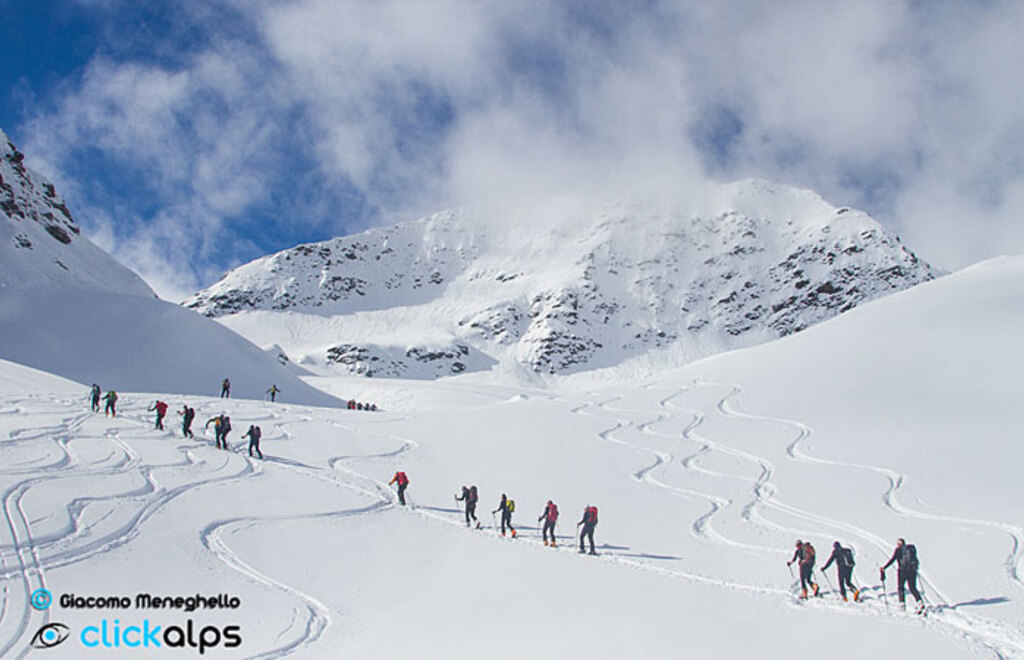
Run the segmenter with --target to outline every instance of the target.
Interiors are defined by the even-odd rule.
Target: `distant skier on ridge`
[[[231,384],[229,378],[224,378],[222,382],[222,388],[220,396],[222,398],[230,398],[230,394]]]
[[[276,394],[282,391],[274,383],[271,388],[266,391],[270,396],[272,402],[276,402]]]
[[[859,601],[860,591],[856,588],[852,582],[852,574],[855,563],[852,549],[842,547],[839,541],[835,541],[833,545],[833,551],[826,563],[820,570],[824,573],[834,561],[837,569],[840,593],[843,600],[847,602],[846,589],[847,585],[851,589],[853,596],[855,602]]]
[[[100,408],[101,393],[101,389],[99,385],[94,383],[92,386],[90,391],[91,407],[92,412],[99,412]]]

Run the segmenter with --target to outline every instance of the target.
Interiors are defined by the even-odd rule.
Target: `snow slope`
[[[525,217],[519,226],[488,224],[465,213],[452,212],[316,244],[303,245],[245,264],[184,304],[215,318],[261,345],[276,343],[310,367],[379,377],[430,378],[491,368],[496,363],[541,374],[563,374],[614,366],[657,350],[662,364],[679,365],[716,352],[754,344],[796,332],[869,300],[930,280],[938,274],[864,213],[832,206],[810,191],[750,180],[712,188],[678,203],[618,202],[595,214],[548,223]]]
[[[16,150],[6,135],[0,132],[0,353],[1,358],[55,373],[83,383],[97,382],[110,389],[144,390],[149,388],[178,393],[217,393],[222,378],[232,378],[234,395],[262,399],[266,390],[276,382],[286,400],[314,405],[340,405],[338,401],[298,379],[306,371],[281,362],[276,351],[267,353],[211,320],[160,300],[136,274],[126,268],[82,236],[53,185],[24,166],[24,156]]]
[[[616,657],[774,658],[814,652],[834,657],[1024,658],[1021,495],[1014,473],[1022,460],[1013,398],[1024,358],[1016,347],[1024,327],[1024,257],[991,262],[861,307],[800,334],[610,388],[591,389],[581,376],[558,388],[532,389],[480,373],[434,382],[323,378],[317,384],[382,404],[388,412],[367,413],[189,396],[203,419],[226,409],[239,430],[254,422],[263,426],[265,461],[246,458],[234,432],[235,453],[212,450],[209,439],[152,430],[147,394],[125,394],[122,416],[112,420],[88,413],[76,392],[0,392],[0,441],[7,459],[0,471],[6,525],[0,525],[0,656],[20,657],[43,622],[61,622],[71,630],[67,643],[46,652],[53,657],[82,657],[81,633],[105,617],[126,626],[148,618],[153,625],[240,626],[241,647],[205,649],[208,657],[374,658],[393,653],[429,658]],[[835,538],[855,547],[864,603],[843,603],[819,575],[824,597],[801,603],[785,563],[797,537],[812,541],[823,556]],[[883,595],[875,576],[899,535],[918,545],[930,611],[926,619],[896,611],[894,594]],[[59,597],[138,594],[224,593],[241,599],[237,610],[90,610],[61,607]],[[577,556],[570,536],[585,504],[599,505],[598,557]],[[480,486],[482,530],[466,529],[452,495],[469,482]],[[560,549],[540,545],[536,520],[549,497],[561,505]],[[489,514],[504,491],[517,501],[518,539],[500,538]],[[398,468],[411,475],[410,507],[399,508],[386,483]],[[25,604],[40,585],[51,589],[59,603],[43,612]],[[0,362],[1,383],[15,367]]]

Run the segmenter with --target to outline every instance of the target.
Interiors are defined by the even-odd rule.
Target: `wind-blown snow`
[[[191,396],[200,421],[227,409],[239,430],[254,422],[263,426],[265,461],[247,458],[234,432],[235,453],[213,450],[208,439],[154,431],[146,408],[156,394],[125,394],[122,416],[112,420],[88,412],[81,392],[41,381],[23,394],[0,388],[0,439],[7,459],[0,473],[7,525],[0,525],[2,595],[0,655],[25,653],[32,634],[48,619],[69,625],[73,638],[47,654],[79,658],[78,631],[103,616],[94,611],[53,608],[44,614],[25,605],[29,593],[43,585],[58,595],[233,593],[243,599],[240,610],[225,612],[116,612],[121,620],[241,626],[241,648],[207,650],[209,656],[367,658],[396,653],[432,658],[523,657],[780,657],[812,652],[835,657],[1024,658],[1022,555],[1020,448],[1015,400],[1024,356],[1017,348],[1024,331],[1024,257],[993,261],[866,305],[788,338],[607,388],[590,389],[581,374],[568,386],[532,389],[482,373],[434,382],[319,378],[323,388],[379,403],[387,412],[364,413]],[[855,548],[864,603],[842,603],[819,572],[824,597],[799,602],[786,563],[796,537],[814,542],[823,560],[835,538]],[[899,535],[918,546],[930,612],[924,619],[895,611],[895,594],[883,597],[876,573]],[[599,506],[598,557],[576,555],[571,533],[586,504]],[[482,530],[466,529],[452,495],[469,482],[480,486]],[[518,539],[503,539],[493,531],[491,513],[503,491],[517,501]],[[536,520],[549,497],[561,506],[559,550],[540,545]],[[411,476],[410,507],[399,508],[386,483],[399,468]],[[18,368],[0,362],[0,383],[18,377]]]

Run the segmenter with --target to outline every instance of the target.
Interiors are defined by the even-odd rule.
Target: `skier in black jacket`
[[[895,549],[891,558],[884,566],[880,567],[880,575],[883,582],[885,578],[885,569],[897,562],[898,597],[901,605],[905,610],[905,589],[908,588],[917,601],[917,612],[923,611],[924,605],[922,598],[917,588],[917,576],[919,564],[917,556],[916,547],[912,544],[908,545],[903,538],[899,538]]]
[[[465,518],[467,527],[471,525],[470,520],[475,521],[478,530],[481,525],[475,514],[478,498],[477,486],[474,485],[469,487],[463,486],[461,495],[455,499],[458,501],[465,501]]]
[[[508,499],[503,492],[499,506],[492,514],[501,511],[501,535],[505,537],[506,531],[506,524],[510,531],[512,539],[516,537],[517,533],[516,529],[512,525],[512,514],[514,510],[514,501]]]
[[[593,555],[597,554],[595,550],[594,537],[594,531],[598,521],[598,511],[596,506],[587,505],[584,510],[581,520],[577,523],[577,527],[583,526],[579,536],[580,543],[580,554],[585,552],[584,540],[588,538],[590,546],[589,554]]]
[[[844,601],[848,600],[846,594],[846,587],[849,586],[855,602],[859,600],[859,590],[852,584],[852,575],[854,564],[855,564],[852,549],[842,547],[839,541],[835,541],[833,545],[833,551],[826,563],[821,569],[822,573],[826,570],[835,562],[837,567],[839,587],[841,595]]]

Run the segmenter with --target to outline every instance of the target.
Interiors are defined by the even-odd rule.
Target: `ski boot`
[[[511,530],[511,538],[513,538],[513,539],[517,536],[517,532],[514,528],[512,529]]]
[[[847,596],[843,595],[842,598],[842,599],[844,602],[848,602],[848,600]]]
[[[544,546],[548,546],[549,544],[548,540],[546,539],[544,539],[543,542]]]
[[[858,589],[854,589],[853,594],[854,603],[855,602],[859,602],[860,600],[860,590]]]
[[[923,601],[918,601],[917,604],[915,611],[916,614],[920,615],[924,614],[925,610],[925,605]]]
[[[815,597],[819,596],[820,588],[818,583],[812,583],[813,585],[813,593]]]
[[[806,600],[808,597],[808,593],[806,588],[801,589],[801,594],[799,598],[802,600]]]
[[[506,532],[504,531],[505,530],[501,531],[501,536],[504,537],[506,536]]]
[[[552,540],[550,543],[550,547],[554,548],[556,547],[556,543],[555,540]]]

